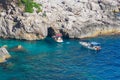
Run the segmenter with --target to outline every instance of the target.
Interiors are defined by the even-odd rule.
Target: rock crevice
[[[43,39],[47,36],[52,36],[53,34],[61,32],[62,33],[64,37],[75,38],[80,38],[93,37],[99,35],[107,34],[112,33],[119,33],[120,31],[120,2],[117,0],[53,0],[33,0],[37,3],[42,4],[42,12],[38,13],[35,11],[32,13],[27,13],[23,11],[24,6],[20,7],[15,3],[17,3],[16,0],[11,0],[8,2],[2,0],[1,2],[0,0],[0,8],[1,6],[0,13],[0,37],[9,38],[21,39],[30,40],[36,40]],[[51,31],[52,28],[53,32],[49,32]]]

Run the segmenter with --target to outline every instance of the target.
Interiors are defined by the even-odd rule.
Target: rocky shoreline
[[[20,7],[17,4],[16,6],[15,0],[13,0],[9,3],[5,2],[6,0],[0,2],[1,3],[0,8],[1,6],[0,15],[0,37],[5,38],[25,39],[26,40],[38,40],[46,38],[47,36],[51,36],[55,34],[56,33],[62,33],[64,37],[75,38],[79,38],[94,37],[99,35],[112,34],[119,34],[120,32],[120,16],[117,15],[120,14],[120,1],[118,0],[93,0],[48,0],[33,0],[37,3],[42,4],[42,12],[38,13],[37,13],[35,8],[33,13],[27,13],[23,11],[24,6]],[[5,7],[2,6],[4,5]],[[6,7],[5,5],[6,3]]]

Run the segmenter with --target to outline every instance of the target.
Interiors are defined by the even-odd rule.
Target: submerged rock
[[[8,48],[8,45],[3,45],[2,48]]]
[[[19,45],[14,47],[8,50],[11,50],[9,51],[20,52],[27,52],[25,48],[24,49],[22,45]]]
[[[7,61],[5,60],[7,59],[11,57],[11,56],[6,49],[7,48],[2,48],[4,47],[0,48],[0,63]]]
[[[7,38],[23,39],[28,40],[35,40],[44,39],[49,33],[48,29],[51,28],[53,29],[54,33],[59,33],[60,31],[63,35],[63,36],[71,38],[78,38],[93,37],[99,35],[114,33],[119,33],[120,31],[120,22],[118,17],[117,19],[116,13],[118,13],[120,12],[119,5],[120,7],[120,2],[117,0],[78,0],[53,0],[33,0],[36,2],[42,4],[42,12],[38,13],[35,11],[32,13],[28,13],[24,12],[23,8],[20,7],[15,4],[16,3],[14,0],[7,4],[7,9],[3,9],[6,7],[0,8],[4,10],[0,10],[1,11],[0,18],[0,37]],[[5,4],[3,0],[1,4]]]
[[[6,58],[4,56],[0,56],[0,63],[2,63],[6,61]]]

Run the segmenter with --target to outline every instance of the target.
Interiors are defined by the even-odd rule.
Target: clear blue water
[[[64,41],[64,43],[57,43],[53,41],[54,40],[48,38],[48,39],[40,41],[29,41],[11,40],[7,39],[9,40],[0,39],[0,46],[5,45],[5,44],[9,46],[9,48],[11,48],[17,45],[21,44],[26,50],[25,52],[18,52],[10,51],[10,53],[12,56],[13,57],[6,62],[7,63],[1,64],[0,65],[0,80],[120,80],[120,36],[116,35],[117,36],[108,36],[93,38],[87,40],[92,41],[96,41],[101,43],[102,49],[102,50],[98,52],[86,49],[79,44],[79,40],[69,39]]]

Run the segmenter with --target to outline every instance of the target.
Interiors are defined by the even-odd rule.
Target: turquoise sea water
[[[116,35],[117,36],[107,36],[88,39],[86,40],[92,41],[96,41],[100,43],[101,43],[102,49],[102,50],[98,52],[86,49],[79,44],[79,40],[71,39],[67,39],[62,43],[57,43],[52,40],[53,39],[48,38],[44,40],[38,41],[26,41],[14,40],[6,39],[8,40],[0,39],[0,46],[5,45],[5,44],[9,46],[9,48],[11,48],[17,45],[21,44],[26,50],[26,51],[17,52],[11,51],[9,51],[12,56],[13,57],[6,62],[7,63],[1,64],[0,65],[0,80],[120,80],[120,36]]]

